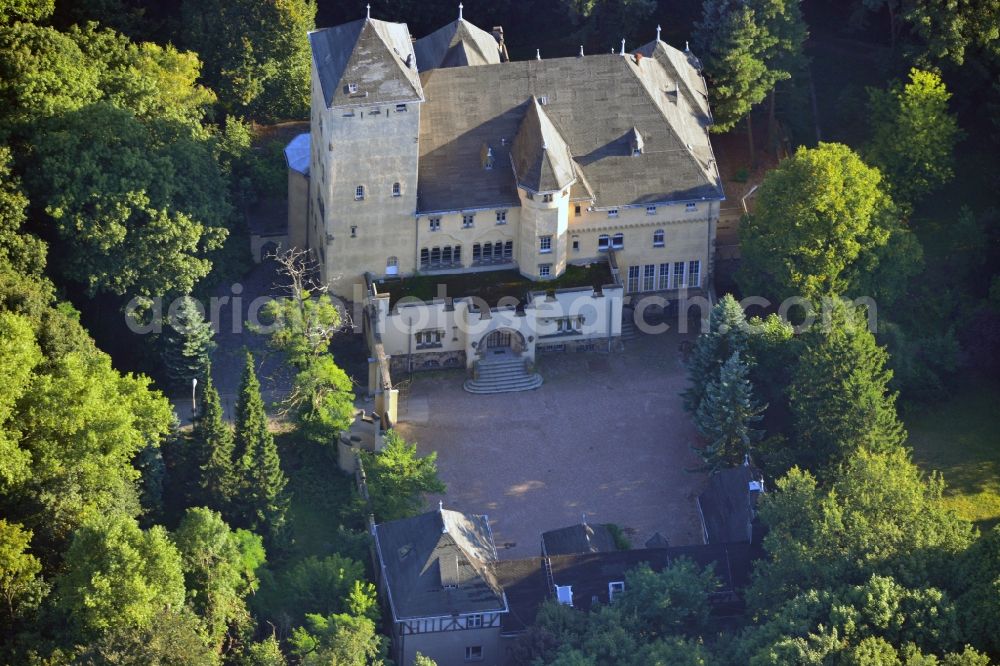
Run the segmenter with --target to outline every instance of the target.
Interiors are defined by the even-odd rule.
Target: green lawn
[[[947,483],[946,502],[961,515],[977,523],[981,530],[1000,523],[1000,380],[979,379],[970,381],[955,391],[951,399],[941,404],[916,410],[905,419],[915,460],[926,470],[941,470]]]

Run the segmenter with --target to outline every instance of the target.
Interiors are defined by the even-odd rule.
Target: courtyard
[[[668,334],[643,336],[626,343],[625,352],[539,355],[537,365],[545,384],[533,391],[492,395],[472,395],[462,389],[464,370],[415,374],[400,405],[398,431],[424,454],[437,451],[439,472],[449,491],[429,501],[442,500],[447,508],[489,515],[501,559],[539,555],[541,532],[577,523],[586,515],[588,522],[617,524],[636,548],[658,531],[673,545],[702,543],[696,500],[706,475],[692,472],[701,460],[689,449],[696,433],[679,395],[687,383],[679,349],[687,336]]]

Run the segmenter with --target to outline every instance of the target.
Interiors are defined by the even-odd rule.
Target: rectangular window
[[[608,587],[609,593],[609,601],[614,601],[615,596],[623,593],[625,589],[624,582],[620,581],[616,581],[614,582],[610,582]]]
[[[655,230],[653,237],[653,248],[660,248],[664,247],[665,243],[665,232],[662,230]]]
[[[687,286],[695,288],[700,286],[700,260],[689,261],[688,272]]]
[[[619,215],[619,211],[617,208],[613,208],[608,210],[608,217],[611,218],[617,218]]]
[[[623,233],[617,233],[613,235],[611,244],[613,249],[624,249],[624,237]]]
[[[353,239],[357,237],[357,226],[351,226],[350,229],[350,235]]]
[[[610,237],[605,234],[601,234],[598,239],[598,251],[608,251],[610,244]]]
[[[656,264],[650,264],[643,267],[643,291],[651,291],[654,289]]]
[[[396,112],[406,112],[407,110],[407,105],[405,104],[397,104],[395,108]]]
[[[639,288],[639,284],[640,266],[630,266],[628,270],[628,276],[626,290],[631,293],[637,292]]]
[[[543,197],[543,202],[549,203],[548,202],[553,202],[553,196],[550,192],[549,194],[544,194]]]
[[[355,200],[363,200],[365,195],[365,189],[363,185],[357,185],[355,195]]]
[[[472,228],[474,225],[474,214],[463,214],[463,228]]]
[[[415,340],[417,348],[438,347],[442,345],[443,330],[427,330],[415,333]]]
[[[349,94],[353,94],[358,92],[358,87],[357,83],[348,83],[347,88]]]
[[[483,617],[480,613],[475,615],[471,615],[466,618],[466,628],[479,628],[483,626]]]
[[[465,661],[483,661],[483,650],[482,646],[467,646],[465,649]]]
[[[441,220],[439,217],[433,217],[429,219],[429,230],[433,232],[440,230]]]
[[[658,290],[664,290],[669,289],[670,263],[668,262],[659,264],[658,283]]]
[[[684,270],[685,266],[684,262],[675,262],[674,265],[672,288],[677,289],[683,288],[685,286],[684,279]]]
[[[575,217],[580,217],[581,215],[581,205],[575,205],[574,214],[575,212]]]
[[[531,192],[526,192],[526,198],[529,200],[534,200],[534,194]]]
[[[655,215],[657,210],[656,206],[648,206],[647,205],[646,210],[647,215]]]
[[[578,238],[574,237],[572,241],[572,250],[575,252],[579,252],[580,248],[580,242]]]
[[[539,264],[539,277],[550,277],[551,273],[551,264]]]
[[[687,203],[685,207],[685,211],[688,212],[696,212],[697,210],[697,204],[695,203]]]
[[[381,109],[377,107],[376,108],[372,108],[369,113],[371,114],[369,115],[380,115],[381,113]]]
[[[552,237],[548,235],[539,237],[539,253],[552,253]]]
[[[507,210],[497,210],[496,213],[496,225],[505,225],[507,222]]]
[[[399,182],[394,182],[392,188],[392,196],[397,197],[401,196],[401,186]]]

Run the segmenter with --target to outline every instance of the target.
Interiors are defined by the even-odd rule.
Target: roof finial
[[[443,511],[443,501],[441,500],[439,500],[439,511]]]
[[[621,41],[621,51],[620,55],[625,55],[625,46],[626,40],[623,38]]]
[[[582,57],[584,56],[584,49],[583,45],[580,45],[579,56]]]
[[[690,52],[689,46],[689,42],[687,41],[685,41],[685,52]]]
[[[372,5],[368,4],[366,6],[366,19],[369,19],[370,21],[370,12],[371,6]]]
[[[459,12],[459,20],[463,20],[463,4],[460,2],[458,6]]]
[[[658,24],[656,28],[656,40],[657,42],[661,41],[661,26]]]
[[[539,60],[541,59],[540,53],[540,49],[536,49],[536,59]]]

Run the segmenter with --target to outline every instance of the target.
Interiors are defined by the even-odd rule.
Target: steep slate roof
[[[414,45],[418,67],[421,72],[436,68],[484,65],[501,63],[499,46],[495,38],[490,34],[463,19],[459,19],[416,41]]]
[[[422,108],[418,183],[418,209],[421,213],[519,204],[515,181],[502,165],[510,162],[510,153],[527,114],[537,108],[534,97],[548,98],[542,112],[567,147],[578,180],[571,190],[571,198],[593,197],[597,208],[722,198],[722,190],[707,131],[711,121],[701,78],[686,55],[660,42],[640,48],[651,56],[601,54],[592,56],[520,61],[472,67],[450,67],[421,72],[420,76],[426,100]],[[480,151],[483,144],[493,147],[496,166],[488,171],[481,166]],[[643,138],[643,154],[632,157],[631,142],[633,127]]]
[[[575,181],[575,171],[570,151],[565,141],[554,126],[536,97],[532,97],[527,107],[526,112],[514,140],[511,153],[511,158],[518,185],[536,192],[558,191]]]
[[[392,23],[371,19],[362,19],[346,24],[309,32],[312,53],[324,99],[328,107],[368,104],[412,102],[422,100],[423,96],[410,37],[406,24]],[[349,93],[348,84],[357,84],[357,92]],[[405,63],[409,55],[410,67]]]
[[[750,542],[752,535],[751,524],[754,518],[754,507],[758,493],[751,493],[749,486],[750,482],[755,480],[751,467],[744,465],[717,471],[709,478],[708,487],[698,498],[699,507],[709,543]]]
[[[375,527],[376,545],[390,591],[390,602],[395,620],[424,617],[506,610],[506,602],[503,591],[497,581],[493,570],[497,557],[486,516],[468,515],[448,510],[436,510],[411,518],[384,523]]]
[[[513,633],[524,631],[534,623],[539,606],[550,596],[544,572],[541,557],[510,560],[500,560],[495,568],[497,578],[504,590],[509,606],[509,612],[501,617],[501,633]]]
[[[543,554],[550,556],[584,553],[613,552],[618,550],[611,533],[605,524],[578,524],[542,533],[542,542]]]

